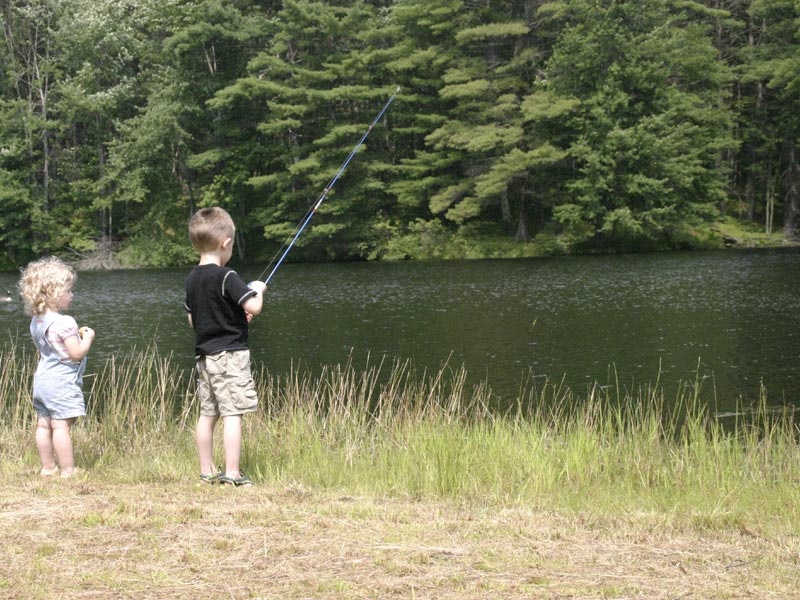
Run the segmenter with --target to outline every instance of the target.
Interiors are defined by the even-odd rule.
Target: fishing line
[[[270,267],[274,266],[264,282],[267,285],[286,257],[294,244],[311,220],[318,209],[347,167],[374,127],[387,110],[400,90],[399,85],[394,92],[374,119],[333,177],[326,186],[323,191],[309,210],[299,223],[291,240],[288,244],[284,243],[284,245],[276,254],[258,278],[260,280]],[[275,263],[275,259],[280,253],[280,257]]]

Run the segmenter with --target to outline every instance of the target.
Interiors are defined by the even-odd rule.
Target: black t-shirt
[[[197,356],[211,355],[224,351],[242,350],[248,348],[248,326],[245,312],[241,305],[249,298],[256,295],[256,291],[248,287],[238,274],[231,269],[213,264],[195,266],[187,278],[185,286],[186,293],[185,308],[190,314],[195,332],[195,352]]]

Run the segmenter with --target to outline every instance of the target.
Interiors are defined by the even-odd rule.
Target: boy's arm
[[[266,289],[266,284],[261,281],[253,281],[247,285],[257,293],[255,295],[250,297],[242,303],[242,307],[248,315],[248,319],[259,314],[262,310],[263,304],[263,294]]]

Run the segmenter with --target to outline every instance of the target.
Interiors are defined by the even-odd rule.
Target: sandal
[[[199,476],[200,481],[203,483],[212,485],[220,482],[222,474],[219,467],[216,472],[209,474],[205,474],[201,473]]]
[[[230,477],[226,475],[220,475],[218,480],[221,485],[231,485],[235,487],[249,487],[253,486],[253,483],[241,470],[238,477]]]

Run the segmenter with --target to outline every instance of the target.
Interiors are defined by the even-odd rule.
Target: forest
[[[237,222],[237,259],[271,256],[290,237],[380,109],[399,86],[399,92],[293,249],[292,260],[366,260],[531,255],[708,247],[725,241],[719,225],[729,219],[785,240],[797,239],[800,208],[800,0],[0,0],[0,269],[12,269],[43,253],[115,266],[186,265],[194,256],[186,235],[187,218],[200,206],[221,205]]]

